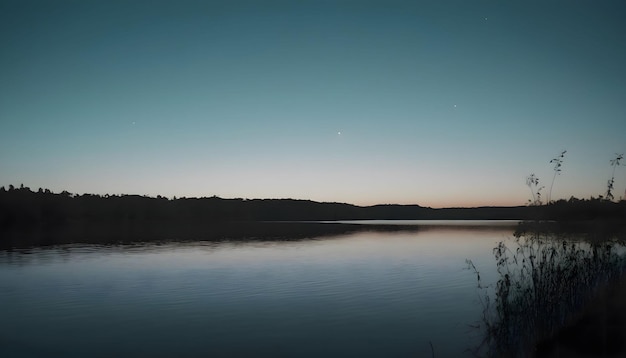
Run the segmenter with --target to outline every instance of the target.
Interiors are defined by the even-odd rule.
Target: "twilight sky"
[[[362,204],[395,203],[431,206],[524,205],[531,196],[524,177],[534,172],[548,187],[553,174],[549,160],[567,149],[562,175],[556,178],[552,199],[603,195],[611,172],[609,160],[626,149],[626,3],[622,1],[367,1],[363,0],[307,1],[129,1],[93,0],[59,1],[0,0],[0,185],[18,184],[81,193],[119,193],[174,196],[210,196],[254,198],[294,198]],[[616,198],[625,194],[626,167],[616,170]]]

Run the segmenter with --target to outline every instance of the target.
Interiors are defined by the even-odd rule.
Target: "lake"
[[[418,224],[418,230],[386,231],[364,231],[342,235],[284,241],[197,241],[111,245],[69,245],[0,251],[0,357],[232,357],[237,356],[260,357],[431,357],[431,344],[437,357],[470,357],[466,350],[478,344],[481,332],[472,326],[479,322],[481,314],[475,273],[467,269],[466,259],[472,259],[486,282],[493,282],[496,278],[492,249],[497,242],[512,236],[514,222],[457,221],[437,222],[403,221],[401,225]]]

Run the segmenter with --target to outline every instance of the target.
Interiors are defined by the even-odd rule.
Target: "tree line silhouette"
[[[586,200],[577,199],[561,200],[542,206],[455,208],[436,209],[417,205],[376,205],[363,207],[344,203],[325,203],[306,200],[284,199],[225,199],[217,197],[186,198],[170,199],[161,196],[117,195],[73,194],[66,191],[54,193],[47,189],[40,189],[36,192],[22,185],[18,189],[11,185],[6,189],[0,186],[0,227],[5,228],[39,225],[53,226],[70,224],[74,222],[142,222],[147,221],[182,222],[285,221],[365,220],[376,219],[508,219],[527,220],[531,219],[571,221],[626,218],[626,201],[616,202],[594,198]]]

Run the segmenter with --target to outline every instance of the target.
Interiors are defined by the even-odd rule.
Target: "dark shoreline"
[[[455,208],[437,209],[415,205],[400,205],[388,204],[363,207],[344,203],[315,202],[308,200],[280,199],[226,199],[215,197],[169,199],[160,196],[152,197],[133,195],[77,195],[66,192],[56,193],[40,188],[36,193],[27,187],[5,189],[0,186],[0,247],[52,245],[66,243],[107,243],[145,241],[184,240],[298,239],[341,234],[366,230],[418,230],[414,225],[365,225],[331,222],[354,220],[517,220],[529,222],[555,222],[559,224],[541,224],[547,229],[562,232],[588,231],[603,235],[617,232],[626,237],[626,201],[615,202],[599,199],[582,200],[574,198],[554,202],[549,205],[532,206]]]
[[[116,223],[156,221],[204,223],[276,221],[325,221],[348,220],[529,220],[578,221],[602,219],[626,219],[626,201],[616,202],[593,198],[584,200],[573,198],[557,201],[548,205],[530,206],[500,206],[433,208],[416,205],[385,204],[368,206],[360,206],[344,203],[288,199],[226,199],[214,197],[168,199],[160,196],[152,197],[133,195],[95,195],[89,194],[77,195],[66,192],[56,194],[42,188],[35,192],[26,187],[6,190],[0,186],[0,229],[46,225],[63,225],[76,222],[101,222]]]

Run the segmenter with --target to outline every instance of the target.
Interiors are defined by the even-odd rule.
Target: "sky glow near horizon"
[[[524,178],[534,172],[548,191],[553,173],[549,160],[567,149],[562,174],[556,178],[552,199],[604,195],[611,174],[610,159],[626,150],[626,6],[620,1],[531,2],[459,1],[42,1],[0,1],[0,186],[17,185],[80,193],[261,198],[294,198],[368,205],[382,203],[417,204],[427,206],[525,205],[531,195]],[[626,188],[626,166],[616,169],[615,197],[623,196]]]

